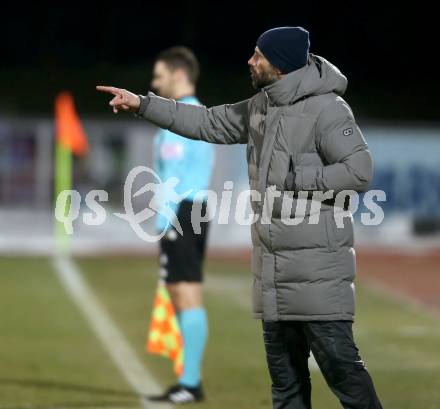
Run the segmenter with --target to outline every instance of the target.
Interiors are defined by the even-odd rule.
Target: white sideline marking
[[[156,393],[160,391],[160,387],[149,372],[138,358],[128,342],[117,326],[95,296],[92,290],[84,279],[78,267],[70,257],[57,256],[52,259],[54,268],[59,278],[63,285],[85,317],[98,338],[101,342],[117,367],[135,392],[139,394],[142,407],[152,409],[159,406],[155,405],[151,402],[146,403],[146,399],[141,397],[147,394]],[[160,408],[170,408],[169,405],[160,404]]]
[[[318,365],[312,352],[310,352],[310,356],[308,361],[309,367],[310,370],[314,371],[318,371],[320,370]]]

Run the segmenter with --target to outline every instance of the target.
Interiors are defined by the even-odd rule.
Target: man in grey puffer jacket
[[[273,408],[302,409],[311,407],[311,389],[308,359],[311,350],[328,384],[345,409],[381,409],[371,378],[353,340],[355,256],[353,245],[353,222],[344,199],[349,193],[366,191],[372,176],[372,160],[367,145],[348,105],[341,97],[345,92],[347,80],[336,67],[323,58],[309,53],[309,33],[301,27],[282,27],[267,31],[259,37],[254,54],[249,61],[253,85],[260,91],[250,99],[234,104],[209,108],[189,105],[158,97],[151,92],[146,96],[139,96],[122,89],[111,87],[97,87],[102,91],[115,95],[110,103],[114,111],[123,110],[133,112],[158,126],[189,138],[222,144],[246,143],[250,188],[259,193],[261,200],[251,200],[252,207],[259,220],[252,225],[253,310],[255,317],[261,319],[269,369],[272,380]],[[337,225],[336,220],[346,214],[343,225]]]

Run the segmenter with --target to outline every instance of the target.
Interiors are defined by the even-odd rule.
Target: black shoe
[[[201,384],[197,387],[189,387],[182,385],[178,384],[169,388],[164,394],[160,395],[155,395],[147,397],[149,401],[160,402],[164,402],[176,404],[184,404],[188,403],[199,402],[203,400],[204,398],[203,390]]]

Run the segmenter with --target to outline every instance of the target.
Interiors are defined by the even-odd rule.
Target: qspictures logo
[[[147,242],[158,242],[167,232],[174,231],[183,236],[182,228],[174,210],[180,202],[190,195],[193,202],[191,214],[191,222],[194,233],[198,235],[201,231],[201,223],[213,220],[217,216],[217,224],[229,224],[233,215],[235,223],[244,226],[256,223],[271,224],[275,213],[282,223],[289,226],[294,226],[301,223],[318,224],[323,202],[333,200],[333,214],[337,228],[344,228],[344,218],[352,218],[354,213],[358,210],[360,197],[357,192],[350,190],[341,191],[336,194],[331,190],[325,192],[313,191],[311,200],[309,191],[299,191],[294,199],[293,192],[278,191],[275,186],[268,186],[264,193],[250,189],[240,190],[233,205],[232,199],[234,185],[232,181],[225,181],[220,195],[211,189],[195,192],[191,189],[179,194],[177,187],[181,181],[174,176],[163,182],[155,171],[145,166],[137,166],[130,171],[124,184],[124,213],[112,213],[127,222],[139,238]],[[65,232],[71,236],[74,232],[73,224],[80,216],[82,197],[77,190],[65,190],[57,196],[55,217],[64,227]],[[92,190],[86,194],[84,201],[88,210],[82,213],[82,221],[85,225],[94,226],[102,225],[107,217],[107,209],[101,204],[108,201],[110,195],[104,190]],[[377,202],[386,202],[386,193],[381,190],[369,190],[363,196],[363,204],[370,212],[361,212],[361,224],[372,226],[379,225],[384,219],[384,211]],[[167,221],[152,234],[144,228],[145,222],[154,217],[162,217]],[[136,213],[133,204],[133,198],[137,198],[149,192],[150,200],[145,197],[145,207]],[[136,179],[144,173],[154,180],[133,192]],[[260,205],[261,212],[254,213],[249,205],[250,201]],[[199,203],[206,200],[209,211],[202,215],[202,207]],[[349,207],[345,206],[347,197],[349,197]]]

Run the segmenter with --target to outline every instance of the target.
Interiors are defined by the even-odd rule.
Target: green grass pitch
[[[139,408],[139,400],[111,360],[58,280],[49,259],[43,258],[1,258],[0,264],[0,409],[37,408]],[[355,334],[362,356],[373,378],[384,407],[388,409],[440,409],[440,319],[357,284],[357,320],[355,324]],[[207,402],[195,406],[200,409],[257,409],[270,407],[270,382],[265,362],[260,323],[250,317],[250,291],[251,277],[247,262],[234,260],[209,259],[206,268],[208,278],[205,289],[205,300],[209,315],[209,340],[204,365],[204,384],[207,394]],[[175,381],[170,361],[160,357],[147,355],[144,348],[149,317],[157,280],[157,260],[150,258],[85,258],[76,260],[88,283],[133,347],[139,358],[164,387]],[[318,371],[312,373],[314,408],[335,409],[340,407]]]

